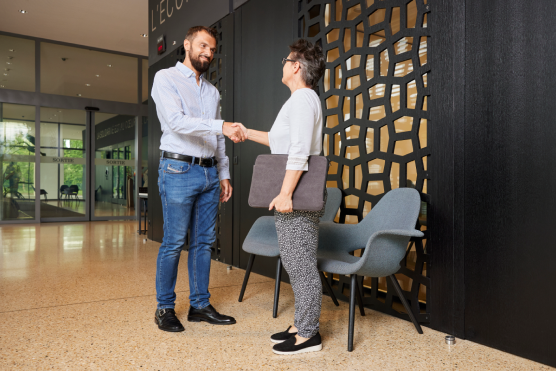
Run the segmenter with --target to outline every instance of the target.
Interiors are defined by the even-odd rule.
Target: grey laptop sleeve
[[[258,208],[268,208],[273,199],[280,193],[285,175],[288,155],[280,155],[266,154],[257,156],[254,167],[248,203],[251,207]],[[308,165],[308,171],[303,173],[293,195],[293,210],[319,211],[324,207],[324,194],[328,169],[328,159],[323,156],[309,156]]]

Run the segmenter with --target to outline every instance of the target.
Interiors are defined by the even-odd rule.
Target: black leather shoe
[[[203,321],[207,322],[211,324],[220,325],[228,325],[235,324],[236,320],[232,317],[221,314],[217,312],[213,306],[209,304],[208,306],[202,309],[197,309],[191,306],[187,318],[189,322],[198,322]]]
[[[155,313],[155,322],[160,330],[171,332],[180,332],[185,330],[183,326],[177,317],[176,317],[174,309],[170,308],[164,309],[157,309]]]

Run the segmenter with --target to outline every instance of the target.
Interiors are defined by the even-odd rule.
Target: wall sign
[[[165,35],[168,46],[167,50],[171,51],[182,45],[187,31],[191,27],[201,25],[210,26],[225,16],[230,13],[230,4],[229,0],[149,0],[149,66],[161,59],[166,53],[158,54],[158,48],[157,41],[161,35]]]

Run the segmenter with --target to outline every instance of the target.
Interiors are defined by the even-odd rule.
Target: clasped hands
[[[229,138],[235,143],[243,142],[248,139],[248,135],[247,130],[243,124],[239,123],[224,122],[222,129],[222,133]]]

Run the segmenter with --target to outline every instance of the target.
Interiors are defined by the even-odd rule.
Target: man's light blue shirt
[[[225,153],[225,139],[222,133],[223,121],[220,112],[220,95],[217,89],[202,76],[200,80],[200,85],[197,85],[195,73],[182,63],[177,62],[176,66],[158,71],[155,76],[151,94],[156,105],[157,114],[161,125],[162,132],[160,150],[201,158],[216,157],[220,180],[230,179],[229,166],[229,160]]]

